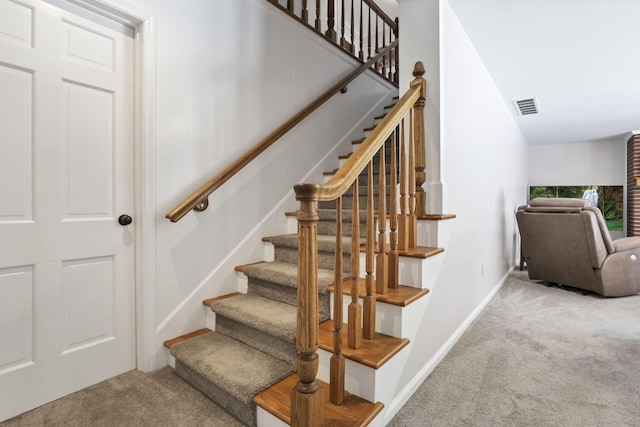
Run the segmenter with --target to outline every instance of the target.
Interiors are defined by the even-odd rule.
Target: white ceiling
[[[547,144],[618,138],[630,131],[640,128],[640,0],[448,0],[477,50],[509,108],[530,144]],[[532,97],[537,97],[540,111],[538,115],[518,116],[512,101]],[[383,3],[392,3],[396,0],[383,0]]]

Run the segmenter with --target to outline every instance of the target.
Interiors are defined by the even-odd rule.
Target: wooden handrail
[[[295,186],[296,198],[300,200],[331,201],[343,195],[377,152],[390,134],[403,117],[423,94],[423,87],[413,81],[409,90],[405,93],[391,110],[365,139],[327,183],[323,184],[299,184]]]
[[[190,211],[203,202],[217,189],[285,134],[334,95],[339,92],[361,74],[367,70],[381,58],[398,45],[398,38],[369,60],[332,87],[257,144],[192,194],[165,216],[173,222],[177,222]]]
[[[373,0],[363,0],[371,9],[373,11],[381,18],[382,18],[384,22],[388,24],[396,35],[397,33],[397,24],[394,19],[390,18]]]

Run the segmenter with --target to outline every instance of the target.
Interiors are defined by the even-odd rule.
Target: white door
[[[0,0],[0,421],[105,379],[135,368],[134,237],[135,217],[133,211],[133,30],[87,12],[81,17],[71,12],[74,6],[63,9],[39,0]],[[134,220],[130,226],[119,225],[120,214],[130,214]]]

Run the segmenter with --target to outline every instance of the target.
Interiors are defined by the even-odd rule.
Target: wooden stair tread
[[[181,336],[168,340],[164,341],[163,345],[167,348],[170,349],[176,344],[186,341],[193,338],[213,332],[212,330],[207,328],[203,328]]]
[[[240,265],[235,267],[234,270],[238,272],[243,272],[245,267],[250,265],[254,265],[263,263],[266,261],[257,261],[257,262]]]
[[[418,220],[442,220],[455,219],[457,215],[453,214],[427,214],[423,215],[419,215],[417,216]]]
[[[347,427],[366,426],[380,413],[384,406],[381,402],[372,403],[345,391],[344,401],[342,405],[333,405],[329,399],[329,384],[317,379],[324,396],[324,426]],[[287,424],[291,423],[290,410],[290,401],[291,389],[298,383],[299,376],[295,373],[290,376],[259,393],[252,399],[253,403],[259,406]]]
[[[374,369],[379,369],[396,354],[410,342],[405,338],[397,338],[377,332],[373,340],[363,339],[361,347],[357,349],[348,348],[347,335],[348,325],[344,323],[342,338],[342,353],[344,357]],[[333,320],[328,320],[319,324],[319,329],[318,344],[319,348],[333,353]]]
[[[203,305],[210,307],[215,302],[240,295],[243,294],[240,292],[235,292],[227,294],[216,297],[203,300]]]
[[[389,288],[387,293],[381,294],[374,292],[374,296],[376,301],[393,305],[405,307],[422,297],[428,294],[430,290],[401,285],[397,288]],[[358,278],[358,297],[366,297],[366,280],[363,278]],[[351,285],[351,279],[347,279],[343,281],[343,295],[350,295]],[[333,292],[335,288],[335,285],[330,285],[328,289],[329,292]]]
[[[433,256],[438,254],[444,252],[444,248],[430,247],[418,247],[410,249],[403,251],[398,251],[399,255],[409,257],[415,258],[426,259]],[[374,249],[375,253],[379,253],[379,246],[376,242]],[[360,248],[360,252],[366,252],[366,245],[362,245]],[[388,243],[385,247],[385,252],[388,253],[390,252],[390,246]]]

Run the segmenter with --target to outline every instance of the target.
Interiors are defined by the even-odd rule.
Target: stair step
[[[403,348],[409,344],[409,340],[405,338],[398,338],[383,334],[377,332],[373,340],[363,339],[361,347],[357,349],[350,348],[347,344],[348,337],[347,336],[348,325],[344,323],[342,337],[342,353],[344,357],[351,360],[374,369],[379,369]],[[334,349],[333,342],[333,320],[328,320],[320,324],[319,331],[318,344],[319,348],[327,351],[333,353]]]
[[[340,405],[335,405],[330,402],[329,393],[330,385],[320,380],[316,380],[322,389],[324,400],[324,426],[341,427],[363,427],[369,425],[382,410],[384,406],[381,402],[373,403],[369,402],[355,395],[345,392],[344,402]],[[288,425],[291,421],[290,408],[290,398],[291,390],[300,379],[296,373],[263,391],[254,397],[253,402]]]
[[[429,247],[417,247],[402,251],[398,251],[399,255],[413,258],[426,259],[436,255],[445,251],[443,248]],[[363,253],[366,252],[366,245],[362,245],[359,250]],[[388,243],[385,247],[385,252],[388,253],[390,252],[390,246]],[[377,243],[374,248],[375,253],[379,253],[379,246]]]
[[[298,257],[298,238],[297,234],[288,234],[284,235],[275,236],[271,239],[274,246],[274,260],[277,262],[284,262],[297,265]],[[317,238],[318,248],[318,267],[322,269],[334,270],[335,266],[335,248],[336,244],[335,227],[335,223],[333,229],[334,233],[330,234],[322,233],[319,228]],[[346,272],[349,268],[351,253],[351,237],[345,237],[343,232],[342,240],[343,248],[343,267]],[[361,241],[359,244],[365,242]]]
[[[297,288],[297,265],[283,262],[264,262],[242,266],[244,274],[250,278],[254,278],[293,288]],[[333,281],[333,270],[318,269],[318,292],[322,294],[327,294],[327,288]]]
[[[266,354],[218,332],[212,332],[175,345],[171,349],[171,353],[176,359],[175,373],[219,405],[236,418],[248,426],[256,426],[256,410],[252,400],[256,394],[287,377],[295,370],[291,365]]]
[[[264,333],[282,340],[293,343],[295,342],[296,324],[296,307],[291,305],[266,298],[256,295],[246,294],[242,294],[231,298],[221,300],[214,303],[211,308],[216,314],[216,321],[221,316],[250,327]]]
[[[217,301],[233,297],[242,294],[239,292],[235,292],[227,294],[221,296],[207,299],[203,300],[203,305],[208,306],[206,307],[211,307],[212,304]]]
[[[180,336],[169,340],[164,341],[163,346],[170,349],[175,345],[186,341],[193,338],[213,332],[211,329],[203,328]]]
[[[408,305],[429,293],[429,289],[423,289],[409,286],[399,285],[398,288],[390,288],[387,293],[381,294],[374,291],[374,296],[377,302],[379,302],[404,307],[408,306]],[[367,295],[366,288],[366,280],[362,278],[358,278],[358,295],[361,299]],[[343,280],[343,295],[350,295],[352,282],[351,279]],[[331,293],[335,291],[335,286],[331,285],[328,289]]]

